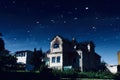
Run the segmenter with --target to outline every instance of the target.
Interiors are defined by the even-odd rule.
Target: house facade
[[[73,69],[81,71],[89,71],[98,70],[99,67],[101,62],[101,57],[96,53],[94,47],[95,49],[95,46],[93,42],[92,41],[84,42],[79,43],[74,39],[70,41],[69,40],[59,36],[55,36],[57,37],[54,37],[52,41],[50,43],[50,51],[51,52],[47,53],[48,63],[47,61],[48,68],[63,70],[69,69]]]
[[[30,60],[32,56],[33,52],[34,51],[26,50],[24,51],[19,51],[15,52],[15,56],[17,59],[17,63],[19,64],[26,65],[24,66],[26,70],[28,70],[33,67],[32,66],[30,63]]]

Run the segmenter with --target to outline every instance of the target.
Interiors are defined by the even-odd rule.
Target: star
[[[30,33],[30,30],[28,30],[27,33]]]
[[[63,21],[63,23],[68,23],[65,21]]]
[[[85,7],[86,10],[90,9],[88,8],[90,7]]]
[[[75,8],[75,10],[78,10],[78,8]]]
[[[96,27],[94,26],[91,28],[94,30],[96,30]]]
[[[96,20],[100,18],[96,17],[95,17]]]
[[[92,25],[93,26],[89,28],[91,28],[91,30],[96,31],[97,28],[96,27]]]
[[[78,17],[75,17],[72,19],[77,20],[78,20]]]
[[[37,21],[36,20],[36,24],[39,24],[41,22]]]
[[[51,19],[50,21],[53,23],[55,23],[55,20]]]

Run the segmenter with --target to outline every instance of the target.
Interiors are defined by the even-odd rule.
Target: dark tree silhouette
[[[13,56],[10,54],[9,55],[9,51],[5,49],[4,45],[5,46],[4,40],[2,38],[2,34],[0,32],[0,71],[6,71],[11,70],[11,68],[15,67],[15,65],[17,61],[17,59]]]
[[[5,46],[4,41],[2,38],[2,34],[0,32],[0,51],[2,51],[5,49],[4,44]]]
[[[107,63],[103,61],[102,60],[100,67],[100,71],[104,72],[108,71],[107,67],[106,66]]]
[[[16,57],[15,57],[10,54],[9,54],[8,50],[4,50],[0,55],[0,70],[3,71],[10,71],[15,69],[16,67],[17,60]]]
[[[34,70],[40,70],[40,68],[42,64],[42,58],[43,56],[42,49],[38,50],[37,51],[35,47],[34,52],[35,53],[33,53],[31,61],[30,61],[33,66],[34,66]]]

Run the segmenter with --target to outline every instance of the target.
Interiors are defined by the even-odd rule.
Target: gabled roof
[[[74,47],[75,46],[76,46],[76,50],[80,49],[83,50],[87,50],[87,46],[89,43],[91,47],[94,48],[95,47],[95,43],[94,45],[93,41],[88,41],[80,42],[78,43],[75,39],[70,41],[71,40],[69,40],[65,38],[60,35],[56,35],[58,36],[55,36],[52,40],[57,37],[61,38],[64,44],[65,43],[69,44],[69,45]]]
[[[100,58],[102,57],[98,54],[96,53],[95,52],[95,56],[96,56]]]
[[[94,41],[86,41],[84,42],[80,42],[75,46],[77,46],[76,49],[79,50],[77,49],[85,50],[86,49],[87,51],[87,45],[90,44],[93,49],[95,46],[93,42]]]
[[[54,38],[58,37],[62,39],[63,43],[66,43],[71,44],[71,41],[65,38],[60,35],[56,35],[58,36],[53,37],[52,41],[53,40],[55,39]]]

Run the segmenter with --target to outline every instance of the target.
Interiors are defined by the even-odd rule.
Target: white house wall
[[[117,72],[117,65],[106,65],[107,68],[111,73],[116,74]]]
[[[26,56],[22,57],[17,57],[17,63],[22,63],[26,64]]]
[[[79,66],[81,71],[83,71],[83,54],[81,50],[77,50],[78,55],[80,56],[79,59]]]
[[[16,56],[17,60],[17,63],[21,63],[26,64],[27,60],[27,52],[23,52],[18,54],[24,54],[24,56],[22,55],[23,56],[18,55]]]
[[[55,50],[53,47],[51,51],[54,52],[61,52],[62,48],[61,47],[60,48],[56,48]]]
[[[48,54],[47,57],[48,57],[50,61],[49,62],[49,67],[52,68],[57,68],[62,69],[63,63],[63,58],[62,53],[56,53],[58,54],[52,53],[54,54]],[[55,57],[55,58],[56,59],[56,57],[57,57],[60,56],[60,63],[57,63],[57,60],[54,61],[56,62],[54,63],[52,63],[52,57]]]

